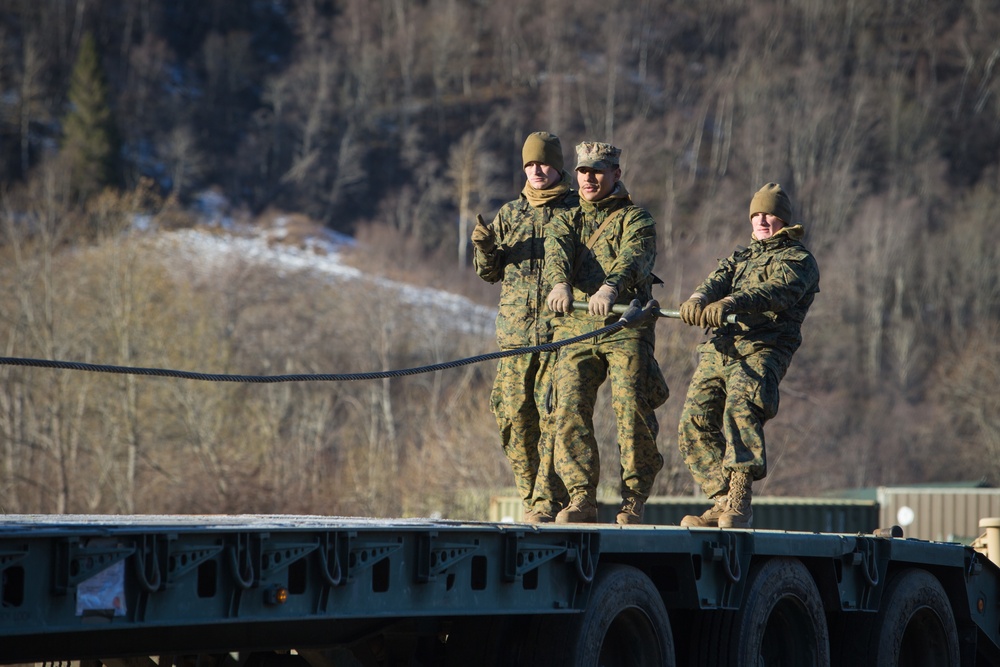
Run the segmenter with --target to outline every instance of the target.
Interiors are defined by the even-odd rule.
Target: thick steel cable
[[[615,332],[626,326],[624,319],[586,334],[562,341],[548,343],[536,346],[494,352],[463,359],[414,368],[376,372],[344,374],[300,374],[257,376],[222,374],[209,374],[168,369],[146,368],[10,357],[0,357],[0,365],[7,365],[132,375],[166,377],[215,382],[254,383],[304,382],[313,381],[358,381],[399,377],[450,369],[484,361],[529,353],[551,351],[572,344]]]

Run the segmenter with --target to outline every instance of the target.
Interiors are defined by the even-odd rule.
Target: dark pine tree
[[[113,116],[108,97],[108,85],[102,69],[95,39],[88,32],[82,39],[79,53],[71,74],[69,92],[69,108],[63,124],[63,155],[69,168],[73,192],[81,200],[85,200],[107,186],[117,184],[119,144]]]

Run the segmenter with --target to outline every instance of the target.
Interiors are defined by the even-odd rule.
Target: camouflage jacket
[[[819,268],[813,256],[800,241],[804,233],[801,224],[784,228],[766,240],[753,240],[748,248],[738,250],[720,262],[718,268],[695,290],[705,295],[708,304],[731,295],[738,323],[725,325],[715,331],[715,338],[707,344],[719,350],[744,356],[762,349],[772,349],[783,355],[787,363],[801,343],[801,325],[819,289]]]
[[[497,343],[501,349],[512,349],[546,343],[552,341],[551,313],[545,304],[552,285],[544,279],[543,270],[545,255],[544,241],[545,231],[554,217],[575,210],[578,204],[577,192],[569,190],[565,195],[538,207],[532,206],[523,194],[518,199],[502,205],[492,224],[496,239],[496,249],[488,255],[475,248],[473,261],[477,274],[489,283],[501,282],[501,291],[496,324]]]
[[[617,304],[628,304],[635,298],[644,304],[652,298],[653,268],[656,256],[656,236],[655,221],[646,210],[633,204],[623,184],[619,183],[611,195],[601,201],[592,203],[581,199],[579,209],[570,215],[562,215],[549,226],[545,242],[547,260],[545,272],[547,282],[554,285],[560,282],[573,284],[575,301],[586,302],[605,282],[618,288]],[[553,322],[559,330],[557,338],[564,339],[598,329],[619,319],[620,315],[614,314],[606,318],[591,316],[584,311],[575,311],[571,314],[558,316]],[[624,329],[611,335],[608,340],[641,337],[652,341],[655,319],[636,329]],[[611,222],[593,242],[591,248],[587,247],[594,234],[610,216]]]

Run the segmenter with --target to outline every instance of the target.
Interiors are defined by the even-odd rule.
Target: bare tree
[[[47,120],[47,110],[43,99],[44,90],[41,79],[47,64],[45,56],[40,46],[38,35],[32,32],[24,35],[22,70],[20,86],[19,115],[20,143],[20,166],[22,174],[27,174],[30,166],[31,124],[32,120],[39,121]]]
[[[190,125],[177,125],[171,130],[162,145],[162,151],[169,173],[171,189],[174,196],[179,197],[183,196],[187,188],[191,187],[204,172],[206,168],[206,159],[199,146],[195,132]]]
[[[473,211],[483,193],[481,188],[483,163],[482,154],[487,128],[483,127],[466,134],[451,150],[449,160],[449,171],[456,186],[458,215],[457,236],[457,259],[459,268],[467,266],[468,239],[472,223]]]

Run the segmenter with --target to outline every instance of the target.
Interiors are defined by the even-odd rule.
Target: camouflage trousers
[[[654,356],[653,346],[649,341],[634,339],[575,344],[560,349],[554,373],[557,399],[554,423],[555,470],[572,499],[585,498],[595,502],[600,472],[600,457],[593,424],[594,407],[600,385],[610,376],[612,404],[616,419],[621,469],[621,491],[623,496],[634,495],[644,500],[649,496],[656,475],[663,466],[663,459],[657,449],[658,422],[654,411],[668,399],[669,390]]]
[[[728,492],[730,474],[735,471],[749,473],[753,479],[762,479],[767,473],[763,425],[777,414],[779,406],[778,385],[788,367],[783,356],[765,350],[743,357],[732,357],[716,350],[709,342],[700,347],[700,359],[689,386],[679,423],[678,434],[679,449],[695,481],[709,498]]]
[[[549,514],[555,514],[565,502],[565,491],[554,472],[551,441],[553,396],[551,372],[555,357],[554,351],[524,354],[500,359],[491,395],[491,409],[498,424],[502,447],[513,472],[516,487],[526,510],[534,509]],[[544,493],[544,498],[536,507],[535,482]]]

